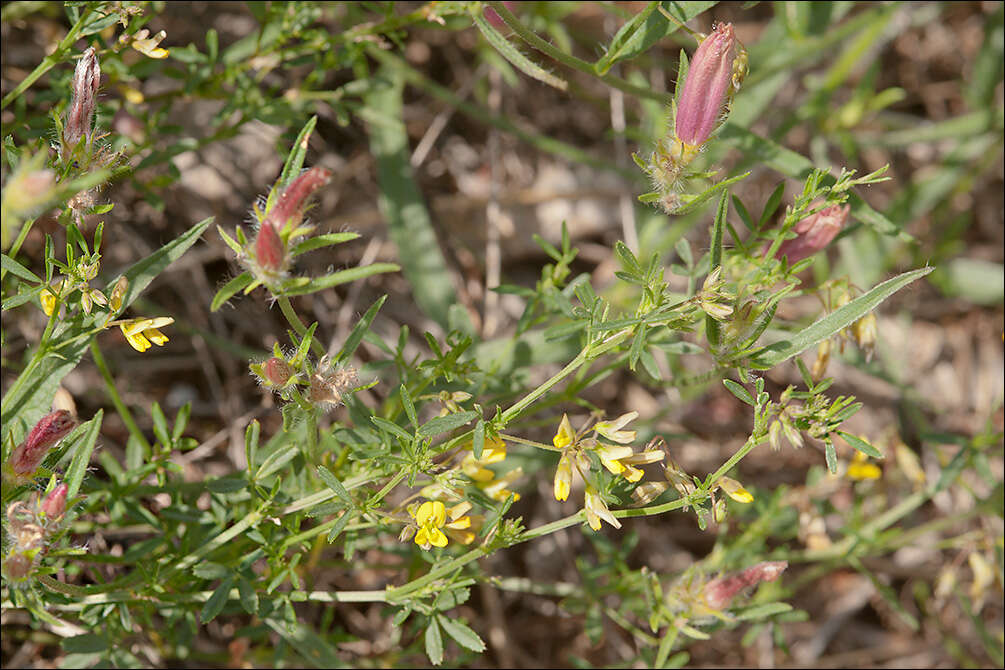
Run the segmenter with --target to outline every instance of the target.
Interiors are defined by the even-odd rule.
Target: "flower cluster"
[[[671,127],[667,135],[659,140],[647,163],[638,158],[637,162],[652,180],[655,198],[667,213],[674,213],[684,205],[681,193],[688,178],[708,175],[689,172],[689,166],[728,116],[730,105],[747,73],[748,63],[746,52],[735,36],[732,24],[717,23],[710,34],[699,36],[700,43],[692,59],[684,81],[678,83],[678,93],[670,117]]]
[[[69,488],[66,483],[61,483],[52,488],[41,500],[37,494],[30,505],[20,501],[11,503],[6,512],[9,534],[12,539],[12,546],[3,561],[3,575],[14,584],[21,583],[31,575],[40,557],[46,550],[48,541],[58,529],[65,513]]]
[[[593,530],[600,530],[602,520],[619,529],[621,524],[611,513],[599,491],[586,475],[592,468],[590,455],[597,457],[604,468],[614,475],[624,477],[628,482],[636,483],[642,478],[643,472],[638,466],[659,461],[665,456],[662,451],[648,449],[637,454],[628,444],[634,441],[637,432],[623,429],[639,415],[634,410],[613,420],[598,422],[591,427],[588,422],[577,434],[573,431],[568,416],[564,415],[552,443],[561,454],[554,479],[554,497],[559,501],[566,501],[571,493],[574,469],[585,482],[584,507],[588,523]]]
[[[328,355],[323,356],[317,364],[312,363],[305,350],[290,355],[285,354],[277,343],[271,357],[263,361],[250,364],[250,369],[262,385],[276,393],[285,400],[295,402],[305,408],[312,406],[324,410],[333,409],[344,403],[345,397],[359,384],[355,367],[336,365]]]
[[[69,411],[60,409],[51,412],[38,421],[21,444],[13,449],[7,462],[4,466],[4,475],[19,484],[31,481],[48,452],[76,427],[77,421]]]

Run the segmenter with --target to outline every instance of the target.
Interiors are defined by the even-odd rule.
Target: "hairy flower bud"
[[[258,264],[263,269],[269,272],[280,273],[285,270],[286,260],[286,252],[285,247],[276,229],[266,221],[260,227],[255,242],[255,253]]]
[[[77,63],[72,82],[72,97],[70,107],[64,124],[62,149],[64,158],[72,152],[84,136],[90,142],[92,135],[92,121],[94,116],[101,72],[94,48],[92,47],[85,51]]]
[[[711,34],[702,41],[691,60],[677,110],[675,122],[675,133],[680,140],[690,146],[699,146],[705,143],[720,122],[732,86],[736,41],[732,24],[717,23]]]
[[[10,468],[14,475],[20,478],[30,478],[38,468],[48,451],[61,440],[76,426],[77,422],[67,410],[56,410],[42,418],[30,432],[25,440],[13,450],[10,459]]]
[[[272,357],[265,362],[262,367],[265,380],[273,386],[280,387],[286,385],[292,375],[292,370],[286,361],[277,357]]]
[[[795,225],[793,230],[799,235],[795,238],[783,241],[775,255],[778,260],[786,256],[790,264],[796,263],[823,249],[835,238],[847,221],[851,207],[847,205],[833,205],[823,209],[816,213],[803,219]]]
[[[47,495],[42,501],[40,505],[41,510],[45,515],[47,519],[54,520],[60,519],[65,514],[68,492],[68,486],[65,482],[60,484]]]
[[[702,594],[706,603],[712,610],[721,610],[728,606],[734,597],[743,589],[763,581],[775,581],[788,566],[787,561],[776,561],[772,562],[763,562],[737,573],[711,580],[705,585]]]
[[[278,197],[263,223],[263,228],[267,225],[274,227],[278,232],[292,220],[296,226],[306,207],[309,197],[317,190],[329,182],[332,175],[330,170],[318,167],[314,167],[306,171],[290,183]]]

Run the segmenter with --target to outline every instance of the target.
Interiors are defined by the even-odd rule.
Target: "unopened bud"
[[[732,88],[736,41],[732,24],[717,23],[711,34],[701,42],[690,63],[683,90],[680,96],[675,122],[675,133],[680,140],[690,146],[700,146],[706,142],[715,128],[721,123],[728,96]]]
[[[15,476],[22,478],[30,478],[36,471],[49,450],[61,440],[76,426],[77,422],[67,410],[56,410],[42,418],[30,432],[27,437],[12,453],[10,459],[10,467]]]
[[[47,495],[42,501],[40,506],[47,519],[54,520],[60,519],[65,514],[68,492],[68,486],[65,482],[60,484]]]
[[[852,324],[851,329],[852,334],[856,342],[866,355],[867,362],[871,360],[874,352],[877,335],[877,321],[874,313],[869,312]]]
[[[793,239],[785,240],[780,246],[775,255],[778,260],[786,256],[790,264],[796,263],[825,248],[834,239],[844,226],[848,218],[850,210],[850,205],[833,205],[823,209],[816,213],[803,219],[795,225],[794,230],[798,236]]]
[[[702,593],[706,604],[713,610],[721,610],[728,606],[734,597],[743,589],[763,581],[775,581],[787,567],[787,561],[776,561],[774,562],[763,562],[744,570],[739,573],[711,580],[705,586]]]
[[[278,197],[263,223],[263,227],[269,225],[280,231],[292,220],[298,225],[311,195],[318,189],[328,183],[332,175],[330,170],[318,167],[314,167],[305,172],[291,182]]]
[[[281,387],[286,385],[292,375],[292,369],[286,361],[277,357],[272,357],[266,361],[262,368],[267,382],[272,385],[277,387]]]
[[[17,552],[12,554],[3,562],[4,574],[11,582],[19,582],[25,580],[31,573],[34,560],[23,553]]]
[[[258,263],[264,270],[274,273],[282,272],[284,268],[286,255],[284,245],[275,228],[266,222],[260,226],[255,243],[255,252]]]
[[[63,157],[67,157],[76,147],[83,136],[89,143],[92,136],[92,122],[96,106],[96,98],[100,82],[100,67],[93,46],[85,51],[77,63],[72,82],[72,99],[63,130]]]

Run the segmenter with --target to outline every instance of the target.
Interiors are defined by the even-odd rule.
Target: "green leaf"
[[[417,432],[424,437],[430,437],[451,431],[457,428],[467,424],[479,416],[473,410],[449,414],[441,417],[434,417],[421,426]]]
[[[304,253],[320,248],[358,239],[361,236],[357,233],[345,232],[313,236],[297,244],[292,251],[292,256],[296,257]]]
[[[755,405],[754,399],[746,388],[734,381],[729,379],[723,379],[723,383],[731,393],[743,402],[751,406]]]
[[[914,281],[930,273],[934,268],[927,267],[903,273],[877,286],[816,322],[788,340],[779,341],[765,347],[753,357],[753,361],[759,369],[771,368],[830,337],[871,311],[892,294]]]
[[[376,159],[378,183],[380,187],[379,206],[389,224],[391,237],[398,249],[403,272],[411,287],[418,307],[442,327],[447,328],[449,307],[457,301],[452,278],[433,229],[431,220],[411,168],[407,134],[402,117],[402,98],[405,76],[401,68],[385,65],[370,80],[371,86],[364,99],[367,107],[359,113],[367,121],[371,150]]]
[[[370,419],[374,424],[386,432],[390,433],[407,442],[411,442],[414,437],[396,424],[381,417],[375,416],[371,416]]]
[[[318,116],[314,115],[305,124],[298,135],[284,165],[280,178],[280,182],[284,187],[297,176],[302,170],[306,155],[310,136],[316,125]],[[271,209],[272,202],[271,199],[266,209]]]
[[[318,474],[328,488],[332,490],[340,500],[350,507],[353,506],[353,500],[345,487],[328,469],[323,466],[318,466],[317,469]]]
[[[531,61],[482,17],[480,10],[475,10],[473,17],[475,24],[492,47],[496,49],[505,59],[529,76],[562,91],[566,90],[568,86],[567,82],[545,70],[535,62]]]
[[[426,654],[433,665],[440,665],[443,660],[443,643],[441,633],[437,621],[437,617],[432,617],[425,633],[424,638]]]
[[[649,49],[660,40],[678,30],[679,26],[665,17],[659,11],[654,11],[659,3],[653,2],[618,30],[604,55],[593,66],[598,74],[606,74],[612,65],[620,61],[633,58]],[[664,9],[684,23],[717,4],[713,1],[701,2],[674,1],[665,3]]]
[[[234,295],[243,289],[251,282],[253,278],[249,272],[244,272],[227,282],[224,286],[220,288],[212,300],[210,308],[212,312],[216,311]]]
[[[767,603],[750,607],[734,613],[735,620],[752,620],[763,619],[778,614],[790,611],[793,609],[790,604],[779,602]]]
[[[472,444],[472,454],[476,460],[480,460],[482,456],[482,452],[484,447],[485,427],[485,423],[483,419],[479,419],[473,431]]]
[[[835,432],[847,441],[849,445],[858,451],[872,458],[880,460],[885,458],[883,454],[876,447],[853,435],[841,430]]]
[[[418,421],[414,405],[406,387],[403,383],[399,389],[399,394],[405,411],[410,423],[413,427],[418,425]]]
[[[478,634],[465,624],[459,621],[451,620],[446,617],[437,617],[440,624],[449,636],[455,640],[460,646],[477,653],[483,652],[487,647]]]
[[[353,354],[367,332],[378,311],[388,297],[384,295],[372,304],[365,314],[356,324],[345,341],[334,360],[337,365],[348,360]]]
[[[2,269],[11,273],[23,279],[37,283],[43,283],[43,280],[11,257],[5,254],[0,254],[0,261],[2,261]]]
[[[97,653],[105,651],[109,648],[109,643],[107,639],[100,635],[92,633],[83,634],[65,638],[61,642],[61,646],[67,653],[84,654]]]
[[[837,459],[835,446],[831,440],[827,439],[825,442],[825,458],[829,472],[832,474],[836,474],[837,470]]]
[[[36,365],[29,364],[11,386],[0,404],[3,425],[7,425],[11,417],[17,416],[26,423],[32,425],[48,412],[57,388],[66,374],[75,368],[99,330],[99,323],[107,317],[104,312],[96,312],[57,331],[54,335],[54,345],[66,344],[42,357]],[[213,220],[208,218],[193,227],[146,258],[136,263],[123,274],[130,282],[123,298],[123,306],[127,307],[137,298],[153,279],[184,254],[199,238]],[[117,278],[109,284],[115,285]]]
[[[216,618],[223,609],[227,602],[228,596],[233,584],[234,579],[232,576],[223,580],[219,586],[214,591],[207,600],[202,609],[200,616],[200,620],[203,625]]]
[[[103,409],[99,409],[92,419],[84,424],[82,435],[73,448],[73,454],[70,464],[67,468],[64,481],[68,484],[68,500],[72,500],[77,495],[84,477],[86,475],[88,466],[99,435],[103,417]]]
[[[297,286],[284,291],[285,295],[292,296],[306,295],[328,289],[342,284],[351,282],[378,274],[392,272],[397,272],[402,269],[397,265],[392,263],[375,263],[370,265],[351,268],[313,279],[308,283],[302,286]]]
[[[2,301],[2,305],[0,305],[0,310],[5,311],[21,305],[34,299],[39,292],[38,290],[29,290],[12,296]]]
[[[241,606],[249,614],[257,614],[259,603],[258,595],[253,584],[249,580],[242,578],[237,578],[237,585]]]

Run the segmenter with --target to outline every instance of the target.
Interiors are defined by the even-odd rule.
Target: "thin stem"
[[[95,338],[91,343],[90,347],[93,360],[106,384],[106,389],[119,415],[126,426],[129,433],[142,444],[148,454],[152,447],[138,426],[129,410],[119,395],[112,376]]]
[[[639,97],[657,101],[667,105],[670,103],[670,96],[660,93],[633,84],[612,74],[599,75],[591,63],[577,58],[562,51],[540,37],[528,28],[514,15],[507,8],[503,2],[493,1],[486,3],[495,10],[507,25],[523,40],[546,55],[571,68],[598,78],[613,87]]]
[[[280,294],[277,298],[282,313],[296,333],[302,337],[307,333],[307,327],[300,319],[296,313],[288,297]],[[315,354],[320,357],[325,354],[323,346],[316,339],[312,338],[311,347]]]

